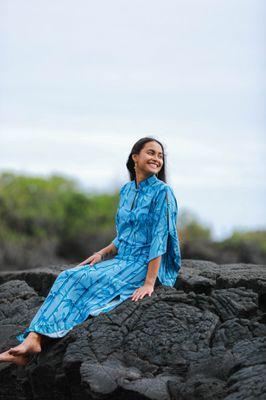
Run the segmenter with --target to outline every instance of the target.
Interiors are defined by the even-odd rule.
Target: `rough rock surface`
[[[266,399],[266,266],[249,264],[233,264],[219,265],[208,261],[183,260],[179,278],[175,288],[156,286],[151,297],[147,296],[135,303],[129,299],[110,312],[96,317],[89,317],[84,323],[77,326],[62,339],[45,338],[42,354],[32,357],[30,363],[25,367],[0,362],[0,398],[7,400],[20,399],[57,400],[112,399],[205,400],[223,399],[228,400]],[[0,351],[18,344],[15,336],[26,327],[43,301],[57,275],[64,267],[58,268],[54,267],[49,269],[5,272],[0,273]]]

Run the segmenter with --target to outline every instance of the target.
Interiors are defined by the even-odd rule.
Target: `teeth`
[[[150,163],[148,164],[153,165],[157,167],[158,167],[158,165],[154,163]]]

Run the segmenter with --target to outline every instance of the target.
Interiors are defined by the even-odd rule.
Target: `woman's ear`
[[[135,163],[138,161],[139,155],[137,154],[132,154],[132,158]]]

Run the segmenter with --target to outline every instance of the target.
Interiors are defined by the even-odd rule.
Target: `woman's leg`
[[[18,365],[26,365],[28,362],[28,354],[31,353],[37,353],[41,352],[41,343],[42,335],[39,334],[34,332],[30,332],[26,339],[25,339],[23,343],[0,354],[0,362],[12,362]]]
[[[9,354],[9,351],[6,351],[0,354],[0,362],[10,362],[14,363],[18,365],[25,365],[27,364],[29,360],[28,361],[28,356],[27,354],[21,355],[13,355]]]
[[[60,273],[54,282],[45,300],[35,315],[27,329],[25,329],[23,333],[17,336],[17,339],[22,343],[13,349],[19,351],[20,354],[26,350],[26,348],[40,348],[41,343],[40,342],[41,336],[45,336],[57,338],[64,336],[70,328],[72,324],[69,323],[69,318],[66,318],[67,311],[71,310],[72,301],[74,297],[79,295],[76,293],[76,288],[82,275],[88,274],[88,267],[77,267],[68,269]],[[89,284],[90,279],[88,279]]]
[[[24,365],[28,362],[27,357],[28,353],[37,353],[41,352],[41,348],[42,334],[33,330],[26,333],[23,339],[22,343],[15,347],[13,347],[6,351],[0,354],[0,362],[13,362],[19,365]],[[30,327],[34,321],[39,321],[44,312],[47,307],[47,305],[52,303],[51,295],[57,291],[60,286],[63,286],[64,282],[64,277],[65,273],[60,273],[51,288],[49,293],[41,307],[39,309],[32,321]],[[59,281],[61,283],[59,286]]]
[[[0,354],[0,361],[16,362],[21,364],[25,362],[25,358],[20,358],[30,353],[37,353],[41,351],[41,346],[42,336],[57,338],[65,336],[74,326],[84,321],[87,317],[91,307],[93,309],[98,306],[100,301],[104,304],[112,298],[112,292],[113,288],[109,289],[108,269],[111,269],[111,276],[116,275],[121,269],[115,259],[112,266],[109,260],[96,264],[92,267],[87,266],[80,266],[61,272],[53,284],[45,300],[35,315],[27,329],[21,334],[17,336],[18,340],[22,343],[6,352]]]
[[[41,345],[42,335],[36,332],[30,332],[29,334],[23,342],[19,345],[9,350],[9,354],[14,356],[17,355],[23,355],[29,353],[37,353],[41,352]]]
[[[42,349],[41,348],[41,344],[43,335],[33,330],[28,332],[25,338],[22,343],[15,347],[12,347],[8,350],[0,354],[0,362],[13,362],[19,365],[24,365],[28,362],[27,355],[30,353],[40,353]],[[67,282],[67,278],[70,274],[72,270],[68,270],[68,272],[64,271],[58,275],[50,290],[48,295],[36,314],[31,323],[30,326],[36,321],[39,322],[39,321],[45,313],[47,306],[51,306],[53,310],[49,313],[52,315],[54,310],[53,305],[56,299],[55,293],[60,294],[60,290]]]
[[[106,261],[97,264],[92,267],[87,266],[78,266],[64,271],[60,273],[54,282],[45,300],[35,315],[27,329],[22,333],[15,337],[22,343],[19,345],[9,350],[11,355],[20,355],[32,352],[37,352],[41,351],[41,340],[42,336],[46,336],[54,338],[59,338],[64,336],[76,325],[82,322],[86,319],[88,312],[89,300],[94,294],[98,286],[102,287],[101,283],[94,285],[100,276],[105,274],[106,270],[105,266]]]

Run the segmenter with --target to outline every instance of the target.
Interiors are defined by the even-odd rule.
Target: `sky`
[[[129,180],[126,163],[130,151],[136,141],[145,136],[152,136],[162,142],[166,151],[167,181],[174,190],[179,207],[179,213],[192,212],[204,226],[211,228],[214,239],[221,240],[236,230],[266,229],[266,192],[264,160],[266,151],[265,120],[265,55],[264,36],[265,1],[251,0],[137,0],[133,1],[38,0],[1,0],[0,11],[0,173],[6,171],[35,175],[48,176],[54,173],[77,179],[84,189],[111,192]]]

